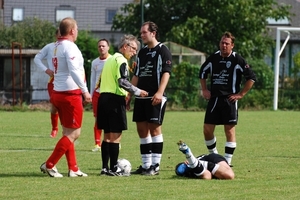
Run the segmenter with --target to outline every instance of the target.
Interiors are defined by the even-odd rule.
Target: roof
[[[167,41],[168,42],[164,42],[164,43],[169,49],[173,56],[174,55],[195,55],[206,56],[206,54],[197,50],[181,45],[173,42]]]
[[[22,56],[33,57],[41,50],[39,49],[21,49],[21,52]],[[0,49],[0,57],[4,57],[11,56],[12,54],[12,49]],[[15,56],[16,55],[20,55],[20,50],[16,48],[15,48],[13,52]]]

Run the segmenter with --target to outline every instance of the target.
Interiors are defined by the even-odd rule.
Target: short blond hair
[[[75,29],[75,27],[77,24],[76,20],[70,17],[66,17],[68,18],[65,18],[60,22],[59,27],[59,31],[61,36],[67,36],[74,27]]]

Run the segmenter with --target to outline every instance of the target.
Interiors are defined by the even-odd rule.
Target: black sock
[[[114,173],[117,169],[116,167],[117,163],[119,154],[119,143],[109,143],[109,151],[110,155],[109,153],[110,159],[110,168]]]
[[[103,140],[101,147],[101,152],[102,162],[102,166],[103,170],[105,167],[108,171],[109,170],[108,166],[109,156],[110,151],[109,147],[109,143],[108,143],[104,141]]]

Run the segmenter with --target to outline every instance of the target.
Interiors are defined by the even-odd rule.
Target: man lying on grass
[[[184,154],[185,154],[187,160],[184,162],[177,164],[175,168],[175,172],[178,176],[191,177],[189,178],[211,179],[234,179],[234,173],[232,169],[229,165],[224,157],[218,154],[214,154],[214,153],[206,155],[202,155],[196,158],[192,153],[190,148],[182,141],[178,141],[179,150]]]

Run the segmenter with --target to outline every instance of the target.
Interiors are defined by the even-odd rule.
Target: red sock
[[[58,119],[59,117],[58,113],[54,114],[51,113],[51,118],[52,130],[58,130]]]
[[[53,168],[57,163],[59,160],[66,152],[70,147],[70,145],[73,143],[67,138],[69,137],[64,136],[57,142],[56,146],[53,151],[51,155],[46,162],[46,167],[49,169]]]
[[[101,146],[101,138],[102,130],[101,129],[97,129],[97,125],[95,122],[94,129],[94,134],[95,144]]]
[[[68,164],[69,171],[70,170],[71,170],[75,172],[78,171],[77,160],[76,162],[75,148],[74,143],[72,143],[69,148],[66,152],[67,153],[65,153]]]

